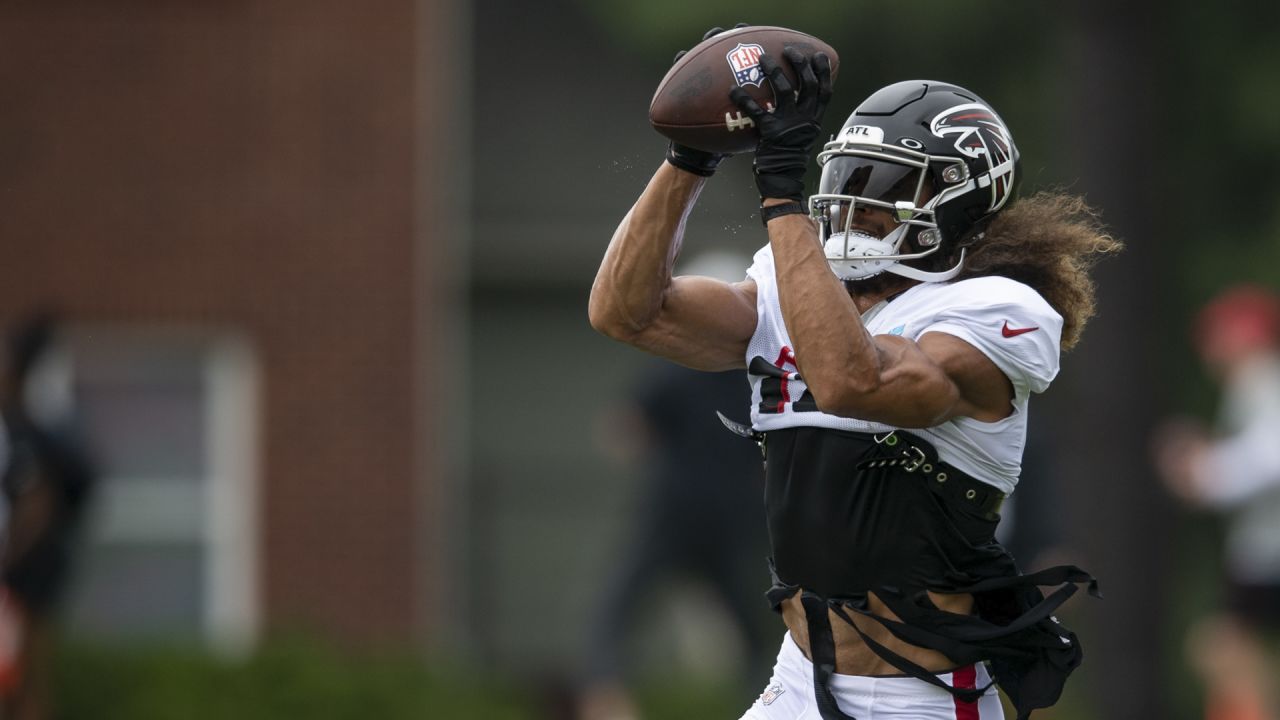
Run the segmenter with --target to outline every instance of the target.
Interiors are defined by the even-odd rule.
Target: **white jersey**
[[[1021,283],[1002,277],[981,277],[954,282],[917,284],[887,303],[881,303],[864,314],[862,321],[871,335],[897,335],[917,341],[929,332],[942,332],[961,338],[985,354],[1010,380],[1014,389],[1013,412],[1005,419],[989,423],[962,416],[930,428],[906,430],[931,442],[944,462],[1009,494],[1017,484],[1026,434],[1029,396],[1045,390],[1058,372],[1062,318],[1036,291]],[[767,245],[757,252],[747,274],[757,285],[757,325],[745,355],[752,389],[751,421],[755,430],[766,432],[784,428],[812,426],[859,432],[887,432],[893,426],[820,412],[798,372],[793,347],[782,318],[771,248]]]

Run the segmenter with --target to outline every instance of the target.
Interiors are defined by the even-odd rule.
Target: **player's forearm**
[[[621,339],[641,332],[651,324],[661,311],[664,298],[671,284],[673,264],[680,248],[687,218],[706,179],[664,163],[615,231],[593,284],[589,304],[591,326],[604,334]]]
[[[819,407],[830,413],[844,408],[851,396],[873,394],[880,385],[882,366],[880,351],[862,324],[858,310],[842,283],[834,276],[818,243],[812,221],[805,216],[796,214],[779,217],[769,222],[770,239],[774,255],[781,311],[799,363],[798,369]]]

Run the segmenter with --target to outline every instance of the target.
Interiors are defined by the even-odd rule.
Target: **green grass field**
[[[563,720],[565,707],[550,700],[545,689],[502,678],[482,677],[476,672],[428,664],[407,655],[352,655],[306,640],[275,640],[245,662],[224,662],[199,649],[166,646],[121,647],[70,645],[61,649],[56,666],[55,689],[58,717],[73,720],[248,720],[377,718],[384,720],[439,718],[470,720]],[[638,687],[637,699],[645,720],[736,719],[754,698],[744,697],[736,687],[688,678],[649,678]],[[1078,720],[1085,717],[1067,696],[1062,707],[1038,715],[1050,720]]]

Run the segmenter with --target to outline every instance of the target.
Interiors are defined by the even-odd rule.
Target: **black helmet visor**
[[[891,204],[902,201],[916,202],[921,188],[922,168],[908,165],[856,156],[838,155],[829,159],[824,165],[819,188],[819,194],[850,195]]]

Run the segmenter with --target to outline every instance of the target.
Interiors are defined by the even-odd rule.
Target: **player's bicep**
[[[662,308],[653,324],[631,342],[647,351],[695,369],[714,371],[745,367],[745,354],[757,322],[755,281],[749,280],[733,284],[702,276],[680,276],[673,279],[663,299]]]
[[[950,415],[971,417],[984,422],[993,422],[1007,417],[1013,410],[1014,387],[1010,379],[986,354],[970,343],[954,335],[942,332],[927,332],[918,340],[919,349],[958,392],[958,400]]]
[[[880,375],[872,390],[850,400],[837,414],[909,428],[932,427],[959,416],[967,416],[986,422],[993,422],[1007,416],[1011,407],[1012,388],[1005,376],[980,350],[958,338],[940,333],[929,333],[917,340],[891,335],[879,335],[872,337],[879,354]]]

